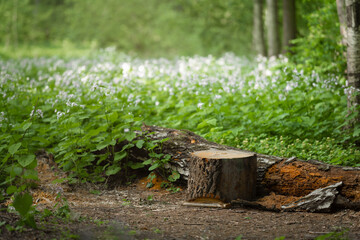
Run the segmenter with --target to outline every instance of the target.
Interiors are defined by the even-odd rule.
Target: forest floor
[[[186,190],[181,190],[174,193],[160,188],[161,180],[157,181],[150,190],[146,186],[148,181],[146,177],[126,186],[116,187],[110,191],[97,185],[86,184],[71,188],[63,183],[50,183],[56,178],[61,178],[61,174],[57,173],[51,165],[43,164],[39,161],[38,168],[40,183],[37,189],[32,190],[33,200],[38,210],[50,209],[53,213],[46,217],[41,214],[36,215],[36,219],[39,229],[23,228],[9,230],[7,226],[14,226],[18,218],[16,214],[0,210],[0,239],[272,239],[312,239],[330,233],[331,237],[322,239],[360,239],[360,212],[349,210],[343,210],[333,213],[283,212],[275,212],[244,208],[235,208],[231,209],[191,207],[183,206],[186,196]],[[267,206],[283,204],[290,199],[283,196],[271,194],[261,201]],[[57,194],[53,189],[63,189],[62,197],[67,201],[56,198]]]
[[[72,238],[79,239],[237,239],[275,239],[283,236],[287,239],[312,239],[330,232],[339,231],[345,231],[344,239],[360,239],[360,212],[345,210],[330,214],[320,213],[290,212],[273,212],[240,208],[232,209],[187,207],[182,205],[185,199],[185,191],[180,191],[176,193],[171,193],[165,190],[148,190],[141,181],[140,183],[114,190],[102,190],[94,194],[83,188],[78,190],[64,193],[71,211],[71,220],[66,221],[48,217],[46,221],[42,221],[38,230],[24,228],[22,231],[9,231],[2,227],[0,239],[68,239]],[[39,209],[52,207],[56,197],[48,195],[42,197],[38,196],[38,199],[42,198],[37,206]],[[15,215],[0,211],[0,221],[14,222],[16,219]]]

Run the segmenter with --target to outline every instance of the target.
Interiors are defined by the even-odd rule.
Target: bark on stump
[[[228,150],[225,151],[221,150],[211,149],[209,150],[193,152],[191,155],[189,170],[190,170],[188,184],[188,197],[189,201],[193,201],[197,199],[213,199],[228,203],[236,199],[240,199],[251,200],[255,198],[256,192],[257,170],[257,162],[255,154],[240,151]]]

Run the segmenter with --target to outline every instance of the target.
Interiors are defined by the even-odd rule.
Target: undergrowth
[[[31,201],[24,191],[29,187],[28,180],[37,180],[35,152],[40,149],[45,149],[55,155],[55,159],[62,169],[69,172],[69,182],[89,181],[102,182],[113,174],[126,174],[127,170],[145,167],[151,171],[162,167],[170,158],[161,153],[161,142],[138,140],[136,132],[143,123],[193,131],[210,140],[256,152],[286,157],[295,156],[302,159],[315,159],[334,164],[360,166],[360,150],[355,144],[360,134],[359,124],[351,128],[345,128],[355,115],[348,116],[345,79],[332,75],[302,72],[284,58],[272,59],[259,58],[253,61],[227,54],[220,58],[195,56],[190,58],[181,57],[174,60],[160,59],[142,60],[119,54],[110,48],[85,58],[66,59],[55,57],[0,59],[0,144],[2,180],[3,197],[13,195]],[[151,152],[150,159],[142,163],[132,162],[127,152],[131,147],[146,148]],[[128,142],[122,149],[115,151],[116,142]],[[30,206],[28,211],[23,211],[23,220],[29,222]],[[178,178],[178,173],[170,172],[172,178]]]

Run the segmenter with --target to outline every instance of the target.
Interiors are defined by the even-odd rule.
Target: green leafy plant
[[[3,157],[0,163],[1,200],[8,199],[15,194],[24,193],[36,180],[36,162],[35,153],[42,148],[54,155],[56,163],[69,174],[69,183],[79,183],[87,181],[108,183],[110,178],[117,178],[127,182],[137,169],[144,168],[151,172],[156,172],[173,184],[180,178],[179,173],[166,168],[172,157],[164,153],[163,148],[167,139],[153,141],[150,135],[140,135],[142,123],[192,131],[212,141],[256,152],[287,157],[295,156],[304,159],[316,159],[339,165],[360,166],[360,149],[356,146],[360,132],[359,123],[344,131],[345,126],[354,119],[354,114],[348,115],[346,88],[343,78],[329,74],[332,70],[319,72],[306,69],[290,58],[269,59],[261,58],[250,60],[229,54],[218,57],[184,57],[171,60],[161,59],[139,59],[120,54],[112,49],[106,49],[85,58],[68,59],[56,57],[17,59],[0,59],[1,72],[0,105],[0,152]],[[150,155],[144,161],[131,159],[130,151],[147,151]],[[165,188],[171,188],[175,185],[168,184]]]
[[[346,234],[349,231],[345,229],[345,230],[330,232],[326,234],[316,237],[315,240],[347,240],[349,239]]]
[[[28,193],[18,193],[14,195],[14,200],[12,204],[12,205],[15,209],[20,215],[21,219],[19,223],[20,225],[25,224],[33,228],[37,228],[37,226],[34,217],[35,213],[35,209],[33,205],[33,200],[32,196]]]

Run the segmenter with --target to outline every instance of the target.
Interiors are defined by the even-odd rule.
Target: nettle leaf
[[[9,153],[12,155],[13,155],[17,152],[21,145],[21,142],[13,144],[8,148]]]
[[[35,159],[35,155],[29,154],[31,155],[24,155],[16,156],[18,162],[22,167],[26,167],[32,163]]]
[[[30,211],[33,199],[31,195],[28,193],[20,193],[15,196],[13,203],[13,207],[14,207],[16,211],[18,211],[21,216],[25,217],[28,213]]]
[[[119,172],[121,169],[120,167],[116,166],[112,165],[114,166],[110,166],[106,171],[106,175],[108,176],[113,175]]]

